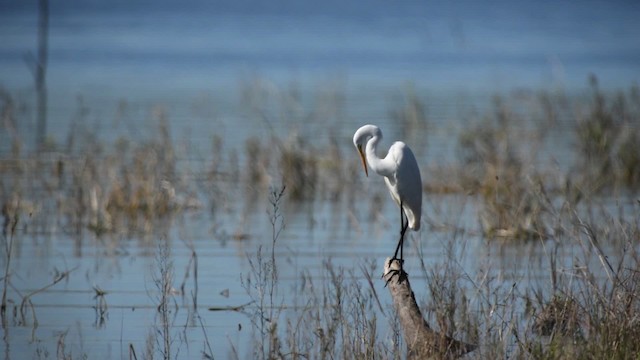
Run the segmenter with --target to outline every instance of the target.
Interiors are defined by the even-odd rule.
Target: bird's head
[[[365,149],[367,142],[372,138],[376,137],[381,140],[382,134],[380,130],[377,126],[373,125],[364,125],[357,130],[353,138],[353,142],[360,156],[365,173],[368,177],[367,159]]]

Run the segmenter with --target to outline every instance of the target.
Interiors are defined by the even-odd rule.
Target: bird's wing
[[[395,184],[390,184],[390,191],[397,193],[392,195],[402,201],[405,212],[409,220],[411,228],[415,230],[419,229],[420,225],[422,198],[422,182],[419,168],[415,156],[409,147],[402,142],[396,142],[389,148],[389,154],[396,163],[395,180]]]

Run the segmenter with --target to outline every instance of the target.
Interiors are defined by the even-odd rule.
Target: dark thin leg
[[[404,235],[406,231],[407,228],[405,227],[402,228],[401,240],[400,253],[400,257],[401,265],[403,264],[404,260],[403,256],[404,240]]]
[[[402,203],[401,201],[400,206],[400,215],[401,226],[400,237],[395,251],[393,256],[390,261],[399,260],[400,270],[396,270],[394,271],[398,276],[402,277],[403,271],[403,250],[404,236],[408,227],[408,219],[403,219],[406,217],[403,210]],[[393,275],[387,279],[387,284],[393,276]],[[400,258],[398,258],[398,252],[400,252]]]
[[[406,223],[402,223],[401,227],[400,238],[393,257],[392,260],[399,259],[402,263],[403,259],[403,248],[404,236],[408,227],[408,221],[407,219]],[[400,258],[397,257],[398,253],[399,251],[400,253]]]

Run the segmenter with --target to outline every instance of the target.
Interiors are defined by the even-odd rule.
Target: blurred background
[[[170,106],[174,121],[197,130],[193,137],[215,130],[195,120],[193,108],[199,106],[218,118],[239,118],[242,114],[242,85],[260,79],[278,88],[294,82],[302,95],[320,87],[339,87],[345,94],[345,105],[349,110],[347,120],[355,123],[380,122],[386,111],[382,104],[409,82],[432,98],[435,116],[450,115],[460,104],[450,103],[455,96],[467,103],[501,92],[551,90],[577,92],[586,88],[589,74],[597,75],[604,90],[629,86],[638,80],[640,63],[639,27],[636,21],[640,5],[631,1],[587,1],[575,3],[551,1],[377,1],[193,1],[181,2],[161,1],[70,1],[49,3],[48,56],[46,74],[48,118],[47,135],[59,140],[65,136],[80,101],[92,111],[92,119],[101,125],[101,134],[108,137],[115,131],[145,132],[137,120],[113,127],[110,122],[124,100],[133,109],[161,102]],[[3,1],[0,7],[0,84],[28,103],[35,97],[33,70],[38,48],[38,1]],[[35,131],[35,118],[27,116],[21,124],[25,136]]]
[[[640,258],[638,245],[640,173],[640,1],[385,0],[349,1],[251,0],[127,1],[69,0],[0,0],[0,207],[2,211],[2,317],[4,358],[240,358],[283,358],[281,350],[307,358],[397,358],[404,350],[387,289],[379,278],[384,257],[390,256],[397,238],[398,211],[377,174],[365,177],[352,142],[353,132],[364,123],[378,124],[386,135],[378,154],[383,156],[393,140],[403,139],[413,148],[421,168],[424,188],[423,227],[405,245],[405,264],[426,319],[448,335],[480,345],[476,358],[537,357],[522,346],[521,338],[540,345],[541,354],[555,355],[532,327],[545,305],[583,301],[571,317],[605,325],[578,332],[576,321],[562,320],[564,332],[586,334],[574,357],[629,357],[628,348],[637,350],[639,294],[634,290]],[[631,340],[617,347],[620,337]]]

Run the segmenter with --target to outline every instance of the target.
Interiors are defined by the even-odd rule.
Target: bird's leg
[[[402,277],[403,272],[403,248],[404,236],[409,225],[408,219],[403,219],[406,217],[403,211],[402,202],[400,204],[400,213],[401,227],[400,236],[394,255],[390,260],[391,263],[394,259],[399,261],[399,270],[392,270],[393,274],[388,278],[387,282],[388,283],[394,275],[398,274],[399,277]],[[400,252],[400,258],[398,258],[398,252]]]
[[[401,227],[400,236],[394,255],[391,260],[401,260],[400,261],[402,266],[402,254],[401,250],[405,231],[404,222],[404,216],[405,216],[403,211],[402,202],[400,202],[400,219]],[[400,250],[401,254],[400,259],[397,256]]]
[[[405,215],[405,218],[406,222],[405,222],[401,232],[401,238],[400,253],[401,269],[402,271],[402,265],[404,261],[403,255],[404,241],[404,237],[409,224],[408,220]]]
[[[407,221],[403,224],[401,231],[401,233],[399,243],[400,259],[399,257],[400,267],[400,271],[402,274],[403,270],[404,258],[403,258],[404,238],[406,231],[408,227],[408,219],[404,219]],[[396,255],[398,251],[398,249],[397,248],[396,251]]]
[[[401,223],[401,228],[400,237],[393,257],[392,260],[399,260],[402,266],[403,260],[403,248],[404,236],[408,227],[408,220],[406,222]],[[399,252],[400,252],[400,256],[399,258],[397,257],[398,253]]]

